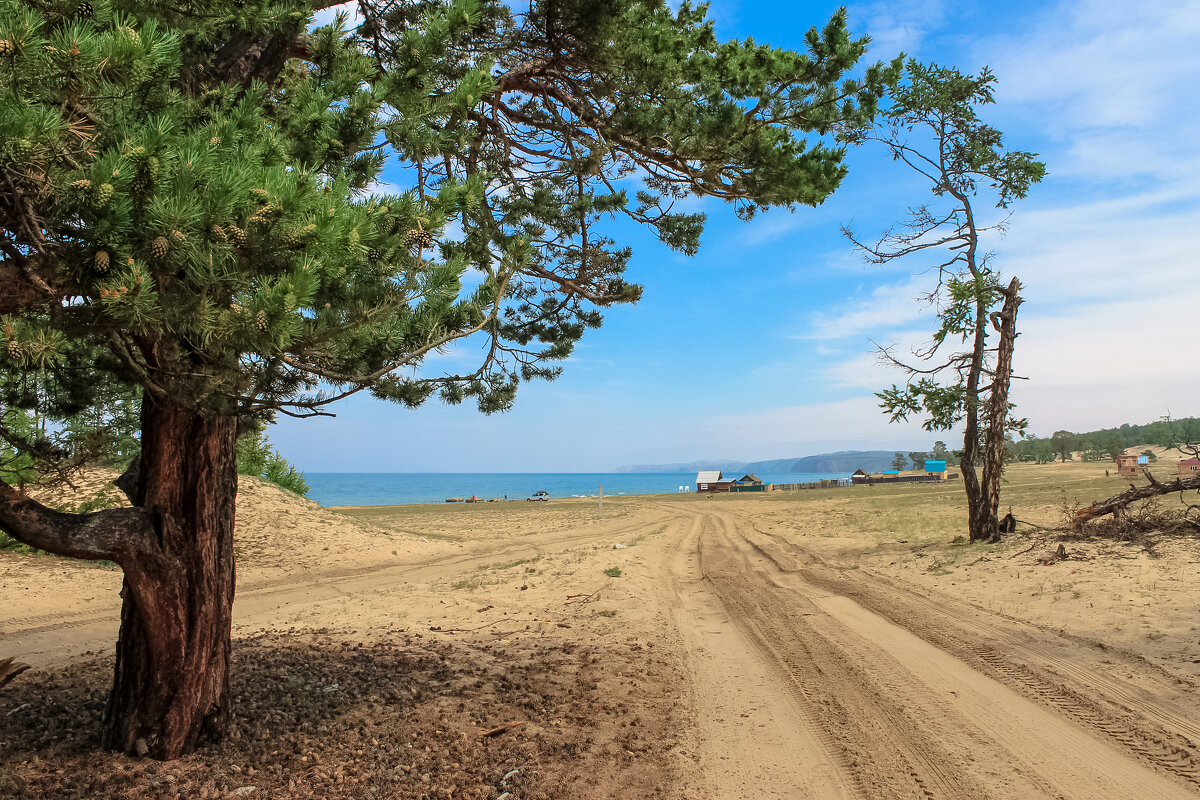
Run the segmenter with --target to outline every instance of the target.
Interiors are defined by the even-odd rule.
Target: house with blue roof
[[[947,462],[944,460],[926,460],[924,463],[924,471],[927,476],[943,480],[947,479]]]

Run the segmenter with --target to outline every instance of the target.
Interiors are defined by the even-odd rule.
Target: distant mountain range
[[[750,462],[707,460],[669,464],[624,466],[617,469],[617,473],[663,473],[680,474],[693,473],[702,470],[720,470],[725,473],[749,473],[753,472],[774,473],[800,472],[807,473],[830,472],[851,472],[860,468],[869,473],[893,468],[892,464],[896,451],[841,451],[802,457]]]

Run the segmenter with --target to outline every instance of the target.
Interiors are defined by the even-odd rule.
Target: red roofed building
[[[1178,474],[1181,476],[1194,476],[1200,473],[1200,458],[1193,457],[1180,462],[1178,466]]]

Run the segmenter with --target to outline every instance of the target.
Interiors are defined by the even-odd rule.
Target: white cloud
[[[1198,105],[1182,96],[1200,77],[1200,50],[1194,45],[1200,33],[1200,0],[1155,3],[1152,8],[1139,3],[1115,3],[1108,0],[1082,0],[1055,5],[1034,18],[1019,35],[984,39],[977,49],[984,63],[990,63],[998,77],[998,111],[1016,108],[1066,146],[1067,160],[1050,165],[1055,172],[1094,179],[1125,178],[1145,173],[1166,180],[1189,179],[1196,174],[1200,119]]]
[[[874,58],[889,58],[901,52],[911,54],[920,49],[922,43],[929,34],[940,26],[946,17],[946,4],[941,0],[903,0],[891,2],[876,2],[854,7],[851,12],[856,21],[853,30],[858,31],[863,26],[872,39],[871,52]]]
[[[1186,331],[1194,320],[1198,306],[1198,297],[1182,294],[1150,299],[1124,299],[1088,306],[1080,310],[1048,309],[1051,313],[1021,315],[1018,327],[1021,331],[1014,359],[1017,372],[1029,376],[1033,384],[1057,390],[1070,390],[1105,382],[1112,386],[1136,384],[1147,394],[1155,394],[1159,387],[1173,384],[1181,377],[1192,385],[1194,398],[1200,385]],[[1086,397],[1088,406],[1105,404],[1103,397]]]
[[[981,50],[995,56],[988,60],[1002,77],[1004,101],[1071,103],[1063,123],[1074,126],[1146,125],[1174,113],[1179,81],[1200,75],[1200,54],[1194,46],[1200,31],[1200,2],[1157,2],[1151,10],[1141,3],[1115,3],[1110,0],[1085,0],[1060,4],[1046,11],[1018,37],[984,40]]]
[[[1018,318],[1019,335],[1014,356],[1015,373],[1023,378],[1013,382],[1012,399],[1018,404],[1018,414],[1029,418],[1036,433],[1065,428],[1076,430],[1111,426],[1122,422],[1141,423],[1158,418],[1169,409],[1179,417],[1200,414],[1200,386],[1187,333],[1200,305],[1200,293],[1181,291],[1167,296],[1146,298],[1126,297],[1064,309],[1043,303],[1040,309],[1024,309]],[[875,353],[865,351],[826,367],[821,378],[832,389],[873,391],[905,380],[904,372],[881,361]],[[928,339],[917,331],[901,335],[896,351],[901,356]]]
[[[345,12],[348,16],[348,26],[355,27],[360,23],[362,18],[358,8],[357,2],[347,2],[319,10],[314,14],[313,27],[322,27],[332,23],[339,12]]]
[[[1002,250],[1000,263],[1006,273],[1019,276],[1026,285],[1025,295],[1031,305],[1052,304],[1057,311],[1067,311],[1083,302],[1103,302],[1117,296],[1149,300],[1188,297],[1200,305],[1200,284],[1195,280],[1200,263],[1195,244],[1196,231],[1200,231],[1200,201],[1173,190],[1148,192],[1064,207],[1018,212]]]
[[[815,314],[809,322],[807,330],[801,338],[824,339],[848,339],[885,338],[889,331],[902,326],[907,326],[918,320],[931,317],[935,310],[923,299],[934,287],[935,278],[927,273],[911,277],[902,283],[887,284],[876,287],[867,298],[843,301],[837,314]]]

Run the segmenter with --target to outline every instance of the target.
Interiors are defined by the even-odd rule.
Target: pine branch
[[[91,560],[110,560],[123,565],[145,556],[153,537],[153,523],[149,514],[140,508],[118,508],[84,514],[61,513],[47,507],[0,480],[0,527],[13,538],[27,545],[62,556]]]

